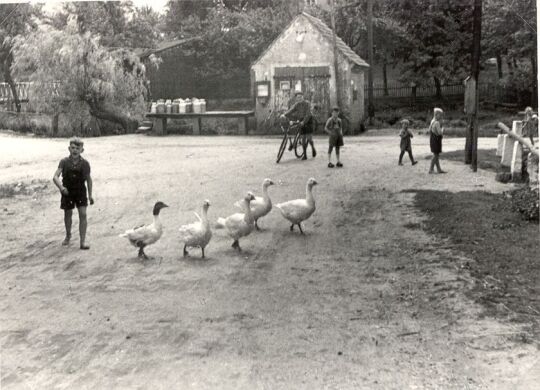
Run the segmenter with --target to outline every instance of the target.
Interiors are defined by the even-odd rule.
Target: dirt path
[[[463,292],[473,283],[461,265],[468,260],[421,230],[422,217],[413,207],[413,194],[401,191],[411,188],[500,191],[506,187],[493,181],[493,173],[479,172],[475,178],[464,165],[442,161],[450,173],[444,176],[428,176],[426,159],[415,167],[397,167],[396,137],[361,137],[347,140],[343,170],[327,170],[322,139],[317,140],[321,157],[302,163],[286,155],[282,164],[274,164],[276,139],[125,136],[87,140],[86,154],[93,167],[97,205],[90,209],[90,252],[61,247],[62,217],[52,185],[36,194],[0,200],[3,251],[0,255],[1,389],[51,388],[307,389],[531,389],[540,382],[538,346],[511,341],[519,326],[481,317],[481,308],[466,299]],[[198,210],[202,199],[211,199],[210,217],[214,219],[234,212],[233,203],[249,189],[258,191],[263,177],[270,177],[278,183],[270,192],[274,203],[303,196],[305,180],[312,175],[321,183],[315,189],[318,210],[305,225],[306,235],[292,234],[277,210],[260,222],[263,230],[242,241],[243,254],[234,253],[223,231],[216,231],[204,262],[196,249],[185,260],[175,236],[176,226],[194,220],[192,210]],[[67,146],[65,140],[40,140],[0,135],[0,185],[16,181],[49,180]],[[161,215],[166,229],[162,240],[146,251],[156,258],[144,264],[135,257],[136,251],[116,235],[125,229],[151,219],[151,206],[157,198],[172,206]],[[415,138],[415,153],[421,158],[428,153],[428,138]],[[461,148],[464,140],[448,140],[446,149]],[[480,147],[493,146],[493,139],[484,139]]]

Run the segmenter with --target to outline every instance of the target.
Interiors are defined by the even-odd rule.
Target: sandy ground
[[[274,138],[234,137],[149,137],[136,135],[87,139],[85,156],[92,164],[96,204],[89,209],[89,251],[78,251],[78,239],[69,248],[62,247],[63,225],[58,193],[50,181],[59,159],[67,154],[67,141],[4,135],[0,136],[0,184],[33,181],[37,192],[1,200],[0,308],[1,389],[493,389],[532,389],[540,383],[539,344],[522,344],[512,339],[520,330],[519,325],[484,317],[481,308],[463,296],[473,282],[462,264],[470,259],[418,228],[425,217],[413,208],[413,195],[407,189],[483,190],[498,192],[509,188],[494,181],[494,173],[480,171],[474,175],[464,164],[442,161],[448,175],[428,175],[428,140],[424,135],[414,138],[413,148],[421,163],[397,167],[398,137],[347,137],[342,170],[326,168],[326,140],[318,137],[319,157],[300,163],[288,151],[279,165],[274,162],[279,140]],[[258,193],[262,179],[269,176],[278,184],[269,190],[274,203],[303,196],[306,179],[313,175],[319,182],[314,192],[318,209],[305,226],[306,236],[291,232],[276,209],[260,223],[263,229],[240,241],[244,251],[237,255],[223,231],[216,231],[203,261],[197,249],[184,259],[175,233],[180,225],[195,220],[192,211],[200,209],[201,199],[211,199],[210,217],[214,219],[236,212],[232,204],[250,188]],[[155,259],[143,262],[136,258],[136,249],[117,236],[123,230],[151,220],[151,207],[157,199],[170,205],[161,213],[165,231],[161,240],[146,250]],[[463,139],[447,139],[444,150],[462,149]],[[481,139],[480,148],[494,148],[496,139]]]

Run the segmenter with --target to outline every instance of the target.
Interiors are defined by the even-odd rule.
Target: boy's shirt
[[[333,119],[335,118],[331,117],[327,120],[325,127],[326,130],[330,132],[330,136],[338,136],[342,135],[342,123],[340,118]]]
[[[536,127],[537,127],[535,122],[534,122],[532,118],[528,118],[522,122],[522,135],[524,136],[528,136],[533,135],[531,136],[536,136],[537,131]]]
[[[312,116],[311,111],[310,103],[304,99],[303,101],[297,102],[283,115],[286,117],[294,120],[303,121],[306,125]]]
[[[430,126],[429,131],[438,136],[442,136],[443,134],[443,128],[442,128],[440,123],[437,119],[433,118],[430,124]]]
[[[412,138],[413,136],[413,134],[407,129],[401,129],[399,135],[402,138]]]
[[[60,161],[58,168],[62,169],[62,184],[67,189],[70,194],[85,194],[86,192],[85,182],[90,175],[91,168],[88,161],[81,157],[80,157],[78,162],[73,161],[69,156]]]

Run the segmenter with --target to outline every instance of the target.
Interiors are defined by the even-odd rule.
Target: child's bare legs
[[[87,218],[86,207],[83,206],[78,208],[79,219],[79,223],[80,245],[80,249],[89,249],[89,246],[85,244],[86,233],[87,229]]]
[[[340,147],[338,146],[336,146],[336,153],[337,163],[337,167],[341,167],[343,166],[340,160]]]
[[[70,241],[71,237],[72,218],[73,210],[64,210],[64,221],[66,233],[66,237],[62,243],[62,245],[68,245]]]
[[[307,148],[308,140],[307,142],[308,136],[305,134],[303,134],[302,137],[302,142],[303,156],[302,160],[307,160]]]
[[[331,163],[331,158],[332,152],[334,147],[333,146],[329,146],[328,153],[328,166],[329,168],[333,168],[334,166],[332,162]]]
[[[308,143],[311,145],[312,153],[313,158],[315,158],[317,153],[316,152],[316,148],[315,150],[313,139],[311,139],[313,138],[309,139]]]
[[[433,173],[435,165],[437,169],[438,174],[439,173],[444,173],[446,172],[442,170],[440,166],[439,159],[439,154],[434,153],[431,161],[429,173]]]
[[[402,161],[403,155],[404,157],[405,150],[401,150],[399,157],[398,164],[399,165],[403,165]]]

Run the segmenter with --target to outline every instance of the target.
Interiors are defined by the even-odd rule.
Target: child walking
[[[400,147],[401,151],[399,157],[398,165],[403,166],[402,159],[404,155],[407,151],[412,165],[416,165],[418,163],[414,159],[412,153],[411,138],[413,138],[413,134],[409,129],[410,121],[404,118],[401,122],[402,127],[401,128],[399,135],[401,139],[400,143]]]
[[[441,169],[439,160],[439,156],[442,151],[442,141],[444,130],[442,127],[440,122],[443,114],[443,110],[439,108],[434,108],[434,116],[431,122],[429,127],[430,141],[430,148],[433,155],[430,165],[429,174],[433,174],[435,165],[437,168],[437,173],[441,174],[446,172]]]
[[[343,139],[342,124],[341,119],[337,116],[339,116],[339,108],[333,108],[331,117],[327,121],[325,127],[325,131],[328,135],[329,133],[328,166],[330,168],[334,168],[334,165],[331,160],[331,155],[334,148],[335,148],[337,161],[337,167],[344,167],[340,160],[340,147],[344,145]]]
[[[79,218],[80,249],[87,250],[90,248],[86,243],[87,217],[86,211],[88,204],[88,199],[92,206],[94,202],[92,195],[92,180],[90,174],[90,163],[82,157],[84,142],[80,139],[75,137],[70,140],[69,149],[70,155],[61,160],[52,180],[58,188],[61,194],[61,203],[60,208],[64,210],[64,220],[66,236],[61,245],[66,245],[70,244],[73,208],[77,207]],[[60,174],[62,177],[62,182],[60,182]]]

